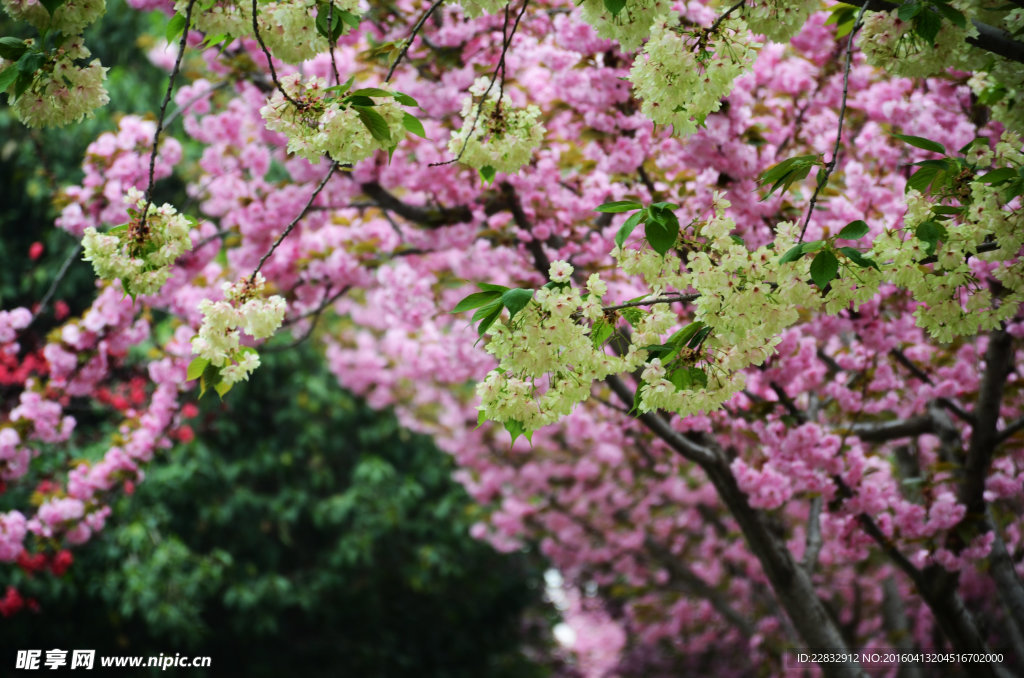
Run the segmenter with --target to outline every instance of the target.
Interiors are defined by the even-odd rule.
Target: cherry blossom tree
[[[145,404],[130,409],[102,459],[74,460],[33,506],[5,506],[0,518],[0,560],[82,544],[109,519],[108,500],[167,444],[185,401],[259,377],[260,351],[317,341],[340,382],[376,407],[393,407],[406,427],[431,434],[457,460],[459,480],[491,513],[473,532],[504,550],[535,541],[564,577],[577,666],[582,675],[744,675],[781,672],[790,647],[828,650],[821,673],[857,677],[874,668],[850,653],[863,647],[900,649],[903,675],[928,675],[926,649],[976,675],[1005,676],[1024,670],[1024,550],[1019,519],[1024,498],[1024,394],[1017,366],[1024,328],[1023,103],[1024,7],[963,1],[819,3],[746,0],[730,5],[652,0],[396,2],[217,0],[135,0],[136,8],[166,12],[166,41],[149,56],[170,71],[166,93],[151,120],[127,115],[89,146],[81,184],[64,188],[59,226],[79,240],[98,277],[96,302],[46,335],[46,370],[23,381],[0,428],[5,483],[29,482],[35,460],[72,441],[76,423],[67,406],[141,370],[150,381]],[[3,0],[8,14],[37,28],[36,39],[2,38],[0,81],[16,114],[29,126],[71,124],[107,102],[102,67],[77,35],[104,10],[96,0]],[[20,340],[47,309],[44,301],[0,315],[4,355],[21,357]],[[188,186],[185,201],[164,203],[171,176]]]

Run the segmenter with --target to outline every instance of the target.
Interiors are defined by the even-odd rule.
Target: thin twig
[[[726,10],[723,14],[719,16],[708,30],[708,34],[716,32],[719,27],[731,13],[745,4],[745,0],[740,0],[740,1]]]
[[[58,286],[65,276],[72,262],[82,250],[82,246],[80,242],[72,251],[64,261],[49,288],[33,314],[28,324],[25,329],[33,324],[46,307],[55,293]]]
[[[335,81],[335,85],[341,85],[339,72],[337,66],[335,55],[334,25],[333,21],[334,13],[334,2],[331,0],[329,5],[328,16],[328,28],[329,52],[330,60]]]
[[[264,264],[283,241],[292,231],[300,220],[306,215],[316,198],[323,189],[328,181],[334,173],[338,166],[337,162],[331,164],[329,170],[314,191],[300,213],[290,222],[282,233],[267,252],[262,256],[257,266],[250,277],[250,284],[254,282],[256,276],[259,272]]]
[[[455,158],[444,162],[430,163],[430,167],[449,165],[459,161],[467,148],[469,141],[473,136],[482,113],[483,107],[498,78],[498,73],[504,71],[507,52],[511,45],[514,36],[530,0],[525,0],[510,32],[506,33],[507,27],[503,27],[503,36],[507,34],[507,39],[503,39],[503,45],[498,64],[493,72],[490,82],[477,107],[477,111],[470,129],[465,138],[458,154]],[[509,16],[506,11],[506,24]]]
[[[663,303],[676,303],[674,302],[686,303],[691,302],[699,298],[699,294],[694,293],[692,294],[682,294],[659,297],[651,299],[625,303],[618,305],[601,308],[605,312],[609,312],[627,308],[652,305]]]
[[[304,106],[300,104],[284,90],[278,78],[273,62],[273,58],[270,52],[266,46],[260,33],[258,23],[258,0],[252,0],[252,24],[254,35],[266,58],[273,83],[277,89],[287,101],[299,110],[303,110]]]
[[[190,28],[192,11],[196,0],[189,0],[185,14],[185,23],[179,43],[179,47],[173,68],[170,74],[167,88],[161,106],[153,141],[149,164],[147,185],[145,193],[146,201],[140,218],[139,227],[140,232],[145,232],[146,219],[152,202],[152,191],[155,180],[155,166],[159,145],[159,139],[164,126],[167,107],[171,98],[176,78],[180,70],[183,57],[187,47],[187,39]]]
[[[425,22],[430,16],[445,0],[436,0],[420,18],[414,26],[402,49],[395,61],[391,66],[384,81],[385,83],[389,82],[399,64],[406,55],[414,40]]]
[[[850,70],[851,72],[854,37],[861,23],[866,8],[865,4],[859,10],[849,35],[846,53],[846,60],[844,68],[842,100],[837,127],[836,139],[831,160],[824,166],[824,173],[816,182],[816,186],[809,203],[808,210],[798,241],[802,242],[819,195],[822,190],[828,183],[828,179],[836,166],[841,146],[843,126],[847,105]]]

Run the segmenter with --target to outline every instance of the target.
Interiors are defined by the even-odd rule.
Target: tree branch
[[[986,367],[982,376],[977,404],[974,410],[976,422],[972,432],[964,468],[964,477],[959,490],[959,499],[967,508],[969,518],[973,513],[973,521],[985,515],[984,485],[991,461],[992,454],[998,442],[997,424],[999,419],[1005,381],[1010,371],[1013,352],[1012,337],[1002,328],[991,333],[985,356]]]

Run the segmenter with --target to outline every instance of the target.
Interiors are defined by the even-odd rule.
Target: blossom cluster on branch
[[[0,472],[5,482],[38,483],[38,460],[79,439],[72,405],[132,374],[151,384],[97,457],[76,460],[37,490],[37,506],[0,504],[0,561],[9,562],[84,542],[107,521],[110,494],[139,480],[156,449],[172,444],[190,387],[222,393],[241,378],[259,381],[258,352],[318,341],[340,383],[379,407],[393,407],[405,426],[431,434],[459,462],[458,478],[489,513],[473,533],[504,550],[536,543],[566,581],[575,666],[588,676],[776,673],[786,647],[933,647],[936,639],[966,653],[1016,645],[1024,627],[1024,539],[1018,519],[1024,507],[1024,391],[1020,377],[1024,168],[1020,71],[1011,45],[984,41],[1020,29],[1021,9],[968,2],[908,2],[890,12],[759,0],[733,5],[617,0],[434,3],[404,0],[386,6],[323,2],[136,2],[141,9],[163,9],[182,35],[187,82],[171,96],[193,154],[151,122],[127,115],[89,147],[82,184],[64,189],[59,226],[83,242],[103,281],[93,306],[75,318],[49,319],[50,333],[35,338],[32,311],[14,308],[0,314],[0,351],[22,357],[29,335],[43,346],[47,370],[21,376],[0,426]],[[50,62],[3,51],[0,78],[24,80],[15,111]],[[171,174],[187,187],[181,205],[160,207],[139,195],[161,195]],[[849,662],[821,667],[828,675],[860,676],[861,668]]]

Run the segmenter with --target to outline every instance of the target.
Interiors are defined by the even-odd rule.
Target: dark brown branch
[[[997,423],[999,418],[1005,383],[1011,368],[1013,352],[1012,337],[1002,328],[991,333],[985,356],[986,367],[982,376],[977,404],[974,410],[976,422],[972,432],[964,468],[964,477],[959,490],[959,500],[967,507],[968,519],[976,520],[985,514],[984,486],[994,449],[998,443]]]
[[[472,221],[472,211],[468,206],[446,207],[427,207],[411,205],[400,200],[377,182],[367,182],[360,185],[362,192],[377,204],[380,208],[394,213],[409,221],[419,224],[428,228],[437,228],[443,226]]]
[[[869,422],[853,424],[850,428],[850,433],[867,442],[885,442],[906,437],[916,437],[928,433],[935,433],[934,423],[930,415],[919,415],[912,418],[881,422]]]
[[[543,245],[537,238],[532,236],[532,225],[524,211],[520,200],[513,186],[507,182],[502,182],[501,187],[501,193],[504,199],[504,203],[511,213],[515,224],[521,229],[531,233],[531,238],[526,245],[533,258],[534,267],[546,277],[550,267],[550,260],[544,250]]]
[[[996,439],[997,444],[1004,442],[1021,430],[1024,429],[1024,417],[1020,417],[1006,426],[1005,428],[998,432]]]

